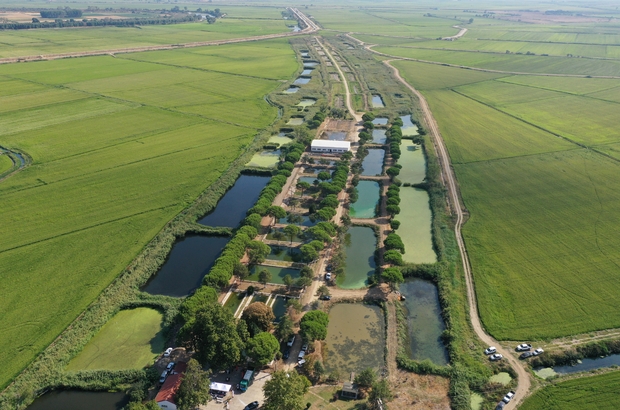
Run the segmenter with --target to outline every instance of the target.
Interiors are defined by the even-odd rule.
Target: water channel
[[[407,313],[409,347],[407,353],[413,359],[421,361],[427,359],[438,365],[445,365],[449,362],[447,352],[441,340],[441,334],[446,329],[442,317],[437,288],[434,283],[421,279],[415,278],[406,280],[400,287],[400,291],[407,298],[403,303]]]
[[[401,204],[401,211],[396,218],[402,223],[397,231],[400,236],[405,246],[405,253],[403,256],[403,261],[411,263],[435,263],[437,259],[435,252],[433,248],[431,226],[432,218],[432,214],[429,203],[429,196],[426,190],[416,188],[406,187],[402,187],[400,192]]]
[[[372,176],[381,175],[383,171],[383,168],[385,152],[383,149],[370,149],[367,156],[363,159],[362,165],[363,171],[361,175],[366,176]]]
[[[620,354],[613,354],[608,356],[597,358],[585,358],[575,365],[571,365],[555,366],[551,368],[538,368],[534,369],[536,374],[540,377],[545,379],[551,376],[568,374],[593,370],[613,366],[620,366]]]
[[[369,367],[378,371],[384,367],[385,328],[384,317],[379,307],[372,305],[340,303],[333,306],[329,312],[329,323],[327,332],[325,357],[324,363],[328,372],[339,371],[345,378],[352,372],[358,373]]]
[[[64,391],[54,391],[47,393],[34,401],[26,410],[120,410],[129,403],[129,397],[123,393],[95,392],[70,390]]]
[[[377,241],[374,230],[368,227],[354,226],[350,228],[345,236],[345,251],[346,259],[344,273],[337,276],[336,281],[339,287],[346,289],[358,289],[363,288],[368,285],[368,278],[374,274],[376,266],[374,256]]]
[[[385,105],[383,101],[381,96],[376,94],[373,94],[372,97],[372,107],[375,108],[381,108],[385,107]]]
[[[374,218],[376,214],[376,211],[380,196],[379,183],[375,181],[360,181],[356,188],[358,191],[358,200],[354,203],[350,205],[349,213],[352,218]]]
[[[198,221],[201,225],[234,228],[245,218],[247,210],[252,207],[258,198],[262,189],[263,189],[271,178],[267,176],[259,176],[241,175],[237,180],[231,189],[227,191],[217,204],[214,210]]]
[[[426,162],[423,150],[420,146],[415,144],[410,140],[402,140],[401,147],[401,156],[398,162],[402,165],[398,179],[405,183],[415,184],[422,183],[426,176]]]
[[[201,285],[203,278],[209,271],[225,246],[231,238],[228,237],[190,235],[176,241],[164,264],[154,276],[144,286],[143,291],[151,294],[178,297],[186,296]]]

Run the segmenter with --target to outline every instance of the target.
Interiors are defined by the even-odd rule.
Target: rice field
[[[0,236],[0,309],[3,313],[0,320],[0,355],[6,360],[0,372],[0,386],[4,385],[56,337],[128,264],[160,229],[222,174],[252,140],[258,129],[266,126],[276,117],[277,111],[263,100],[264,95],[280,86],[280,81],[243,75],[243,65],[252,65],[252,57],[246,54],[245,61],[230,65],[232,73],[208,71],[114,57],[94,57],[0,66],[0,94],[2,113],[0,120],[0,145],[23,150],[34,159],[30,166],[0,184],[0,223],[6,231],[17,234]],[[296,68],[293,51],[284,42],[272,42],[261,50],[262,58],[269,59],[270,49],[276,56],[272,75],[292,76]],[[168,51],[161,51],[161,58],[173,64]],[[228,52],[235,54],[235,46],[227,47]],[[205,55],[205,59],[218,60],[215,56]],[[287,55],[290,61],[280,67]]]

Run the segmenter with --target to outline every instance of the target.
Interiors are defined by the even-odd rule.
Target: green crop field
[[[162,353],[165,341],[163,336],[162,327],[163,315],[156,310],[148,308],[138,308],[131,310],[122,310],[107,322],[96,335],[89,341],[80,354],[73,359],[66,368],[70,371],[106,369],[111,370],[142,368],[153,363],[154,359]]]
[[[551,410],[613,410],[620,407],[620,395],[618,391],[618,386],[620,383],[620,371],[614,371],[609,373],[571,380],[557,383],[536,392],[521,405],[519,409],[528,410],[536,410],[540,409]]]
[[[155,60],[158,52],[167,63],[133,61],[131,54],[123,58],[93,57],[0,66],[0,91],[3,112],[0,118],[0,145],[23,150],[34,159],[30,166],[0,184],[0,223],[5,231],[16,234],[0,236],[0,312],[0,351],[5,363],[0,372],[0,385],[4,385],[60,333],[127,265],[164,224],[194,200],[202,191],[219,177],[251,141],[256,132],[276,118],[277,110],[263,101],[263,96],[281,85],[280,79],[290,78],[297,68],[293,52],[284,40],[256,43],[258,52],[230,65],[230,73],[193,68],[175,64],[174,51],[152,52],[150,57]],[[244,75],[255,59],[262,71],[278,80]],[[245,45],[230,45],[217,50],[233,55],[246,52]],[[204,55],[215,64],[219,57]]]
[[[13,167],[13,163],[9,156],[5,154],[0,154],[0,175],[8,171]]]

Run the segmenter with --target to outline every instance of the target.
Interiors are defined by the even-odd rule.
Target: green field
[[[263,96],[281,85],[280,79],[290,78],[297,68],[293,52],[285,40],[255,43],[258,52],[248,56],[244,45],[219,46],[218,52],[244,55],[243,61],[230,63],[230,73],[177,66],[172,56],[178,53],[165,51],[150,54],[154,61],[158,55],[168,64],[134,61],[131,54],[124,58],[94,57],[0,66],[0,84],[11,84],[6,88],[0,87],[0,98],[6,98],[0,122],[0,145],[23,150],[34,159],[30,166],[0,184],[0,223],[6,231],[17,234],[0,236],[0,287],[2,316],[0,320],[0,353],[6,360],[0,372],[0,385],[4,385],[57,336],[128,264],[171,218],[187,206],[207,187],[219,177],[252,140],[258,129],[265,127],[276,118],[277,110],[263,101]],[[261,70],[278,80],[244,75],[255,59]],[[207,53],[203,58],[213,64],[224,59]]]
[[[67,367],[67,371],[107,369],[105,370],[137,369],[152,364],[155,358],[162,353],[165,342],[162,331],[163,314],[153,309],[147,308],[136,308],[138,309],[120,311],[107,323],[101,329],[87,344],[79,355],[72,360]]]
[[[1,175],[6,172],[13,168],[13,163],[9,156],[6,154],[0,154],[0,175]]]
[[[536,392],[521,405],[519,409],[528,410],[537,410],[541,409],[550,410],[610,410],[617,409],[620,405],[620,395],[618,391],[618,386],[620,383],[620,371],[615,371],[609,373],[566,381],[557,383]]]

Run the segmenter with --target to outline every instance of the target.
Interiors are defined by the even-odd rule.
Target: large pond
[[[356,188],[358,191],[358,200],[354,203],[350,205],[349,215],[353,218],[374,218],[376,214],[376,210],[379,200],[380,194],[379,183],[375,181],[360,181]]]
[[[375,125],[387,125],[388,122],[388,118],[384,117],[377,117],[371,122]]]
[[[246,165],[247,167],[268,168],[275,168],[278,163],[280,158],[281,152],[280,150],[272,150],[268,151],[263,151],[254,155],[251,159]]]
[[[333,306],[329,312],[329,323],[325,343],[326,347],[324,364],[329,372],[339,371],[346,379],[351,372],[358,373],[369,367],[379,371],[384,367],[385,328],[384,317],[379,307],[370,305],[341,303]]]
[[[411,120],[411,116],[407,115],[408,116],[402,116],[400,117],[403,122],[403,126],[401,127],[402,135],[405,136],[413,136],[418,135],[418,128]]]
[[[305,107],[314,105],[316,102],[316,100],[314,99],[304,98],[306,99],[302,99],[297,105],[298,106]]]
[[[370,149],[367,156],[363,159],[362,165],[363,171],[361,175],[366,176],[372,176],[381,175],[383,171],[383,168],[385,152],[383,149]]]
[[[422,189],[407,187],[402,187],[400,193],[401,204],[400,206],[401,212],[395,217],[402,223],[397,231],[400,236],[405,246],[405,253],[403,256],[403,261],[411,263],[435,263],[437,259],[433,248],[431,227],[432,215],[429,203],[429,197],[427,191]]]
[[[328,131],[327,133],[326,131],[327,139],[330,140],[342,141],[346,140],[347,133],[345,132],[332,131]]]
[[[385,144],[387,140],[387,138],[386,131],[382,129],[373,129],[372,134],[372,142],[378,144]]]
[[[426,176],[426,160],[422,148],[418,145],[414,144],[412,140],[402,140],[401,147],[401,156],[398,162],[402,165],[398,179],[405,183],[415,184],[423,182]]]
[[[294,279],[300,278],[300,270],[292,268],[278,267],[262,265],[257,265],[251,269],[250,274],[246,280],[259,282],[259,272],[264,269],[268,270],[271,274],[271,280],[268,281],[268,283],[280,284],[284,284],[283,280],[286,275],[290,275]]]
[[[345,236],[345,251],[346,259],[344,273],[337,276],[336,281],[339,287],[346,289],[358,289],[367,286],[369,277],[374,274],[376,266],[374,257],[374,253],[376,249],[376,237],[373,228],[354,226],[350,228]]]
[[[284,133],[279,133],[281,134],[273,135],[269,138],[268,143],[272,144],[276,144],[283,145],[291,143],[294,140],[290,137],[286,136],[286,134]]]
[[[120,410],[129,403],[129,397],[122,393],[94,392],[71,390],[65,391],[53,391],[46,394],[35,400],[26,410]]]
[[[293,84],[302,85],[310,83],[311,77],[298,77],[293,83]]]
[[[385,107],[384,103],[381,96],[376,94],[373,94],[372,97],[372,107],[375,108],[381,108]]]
[[[406,298],[404,303],[407,313],[409,348],[408,353],[412,359],[421,360],[430,359],[434,364],[445,365],[449,362],[447,352],[441,340],[441,334],[446,329],[442,317],[437,288],[432,282],[420,279],[411,279],[404,282],[400,287],[400,291]]]
[[[247,210],[252,207],[258,198],[262,189],[263,189],[271,178],[267,176],[257,176],[241,175],[230,190],[226,192],[213,211],[198,221],[201,225],[235,228],[245,218]]]
[[[150,294],[182,297],[187,295],[200,286],[204,277],[211,268],[230,238],[226,237],[189,235],[177,241],[174,245],[164,264],[156,274],[148,281],[143,290]]]
[[[583,359],[578,363],[574,365],[556,366],[552,368],[538,368],[534,370],[538,376],[546,379],[551,376],[560,375],[593,370],[608,367],[620,365],[620,354],[614,354],[599,358],[587,358]]]
[[[302,117],[293,117],[289,119],[289,121],[285,124],[290,125],[295,125],[293,126],[302,125],[304,122],[304,118]]]

